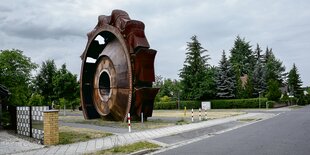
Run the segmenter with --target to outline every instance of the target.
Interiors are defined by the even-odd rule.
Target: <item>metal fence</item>
[[[50,107],[48,106],[18,106],[20,107],[16,107],[17,127],[17,133],[23,135],[35,138],[36,139],[42,140],[43,138],[44,133],[43,126],[43,112],[50,109]]]

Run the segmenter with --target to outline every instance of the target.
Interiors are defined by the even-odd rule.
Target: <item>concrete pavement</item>
[[[22,152],[28,150],[28,151],[31,149],[39,149],[45,147],[42,145],[38,144],[29,142],[25,140],[12,135],[13,134],[9,134],[8,131],[1,131],[0,129],[0,154],[9,154],[18,152]]]
[[[251,125],[250,125],[215,136],[211,136],[207,135],[200,139],[183,144],[170,146],[155,152],[150,153],[152,154],[175,155],[185,155],[192,154],[203,155],[207,154],[224,155],[228,154],[231,155],[246,155],[250,154],[267,155],[309,155],[310,149],[309,145],[310,137],[309,130],[310,132],[310,106],[306,106],[302,108],[283,113],[279,116],[265,121],[260,121]]]
[[[248,118],[263,117],[270,117],[272,114],[252,113],[231,117],[220,119],[211,120],[188,124],[183,125],[179,125],[161,128],[142,131],[136,131],[136,132],[120,134],[107,137],[90,140],[85,142],[81,142],[65,145],[51,146],[33,150],[20,152],[14,154],[22,154],[20,155],[29,154],[58,154],[79,154],[88,153],[108,149],[113,147],[118,146],[134,143],[140,141],[154,139],[167,136],[181,133],[199,129],[230,122],[235,121],[242,119]]]

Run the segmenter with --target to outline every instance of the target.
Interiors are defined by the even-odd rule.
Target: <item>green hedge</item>
[[[154,105],[154,109],[177,109],[178,107],[177,103],[179,102],[175,101],[171,101],[169,102],[156,102]],[[184,109],[185,105],[187,109],[196,109],[200,108],[201,104],[201,102],[199,101],[180,101],[180,109]]]
[[[260,108],[266,108],[266,106],[267,98],[254,98],[250,99],[235,99],[217,100],[212,100],[211,103],[211,108],[214,109],[228,109],[245,108],[259,108],[259,101],[261,104]],[[272,108],[274,104],[274,103],[275,102],[268,102],[269,106],[267,107]]]
[[[216,100],[212,100],[211,103],[211,108],[214,109],[228,109],[247,108],[259,108],[259,99],[261,104],[260,108],[266,108],[266,106],[267,98],[259,98],[261,99],[255,98],[251,98],[253,99],[236,99]],[[154,109],[176,109],[178,108],[177,103],[177,101],[172,101],[168,102],[156,102],[154,106]],[[180,109],[184,109],[185,105],[187,109],[197,109],[201,107],[201,101],[180,101]],[[269,101],[268,102],[269,106],[267,107],[271,108],[274,106],[275,102]]]

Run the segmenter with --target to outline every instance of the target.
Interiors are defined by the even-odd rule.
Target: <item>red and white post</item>
[[[192,122],[194,122],[194,118],[193,117],[194,117],[193,110],[192,108],[192,119],[191,118]]]
[[[128,114],[128,118],[127,116],[128,122],[128,127],[130,133],[131,131],[131,124],[130,119],[131,121],[130,114],[129,112]]]

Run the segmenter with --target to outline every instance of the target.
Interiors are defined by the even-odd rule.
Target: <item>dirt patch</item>
[[[186,118],[191,117],[192,114],[191,110],[187,110],[186,112],[183,110],[154,110],[153,115],[153,116],[160,117],[171,117],[182,118]],[[204,111],[201,111],[200,113],[203,118],[205,115],[206,114],[208,119],[215,119],[228,117],[235,116],[243,114],[246,114],[246,112],[236,111],[226,111],[228,110],[223,111],[219,111],[207,110],[206,113]],[[199,112],[196,108],[193,113],[195,118],[199,117]]]

